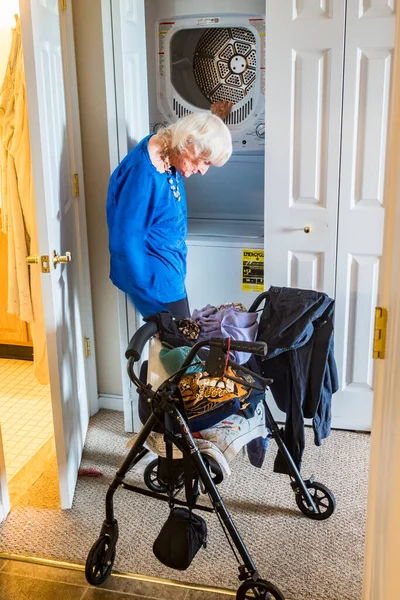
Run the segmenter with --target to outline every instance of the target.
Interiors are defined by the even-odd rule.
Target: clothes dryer
[[[150,115],[151,129],[155,131],[160,127],[199,109],[209,109],[213,102],[223,100],[233,102],[233,108],[226,122],[232,133],[234,152],[264,152],[265,41],[265,4],[263,0],[251,0],[246,3],[247,12],[243,13],[243,3],[219,1],[198,3],[191,1],[185,2],[173,0],[149,0],[146,5],[149,81],[149,96],[157,101],[150,101]]]

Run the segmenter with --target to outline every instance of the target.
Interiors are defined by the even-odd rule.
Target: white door
[[[279,285],[323,291],[336,300],[335,325],[335,353],[340,379],[340,389],[332,400],[333,427],[369,430],[372,418],[372,359],[373,319],[382,242],[383,220],[384,167],[391,53],[393,46],[394,16],[390,2],[370,1],[360,10],[359,0],[336,0],[326,3],[310,0],[298,3],[294,12],[290,3],[267,1],[267,6],[266,167],[265,246],[265,267],[266,285]]]
[[[70,46],[73,40],[67,39],[71,16],[66,10],[59,14],[59,0],[21,0],[20,9],[31,145],[32,163],[40,255],[49,259],[31,267],[42,270],[41,274],[53,414],[61,501],[62,509],[71,507],[90,413],[89,405],[95,406],[94,366],[87,367],[85,355],[85,339],[92,331],[90,312],[90,296],[86,231],[82,190],[79,197],[73,194],[73,176],[79,156],[73,153],[77,144],[75,107],[66,102],[66,97],[74,93],[72,72],[74,62],[62,59],[67,42]],[[72,258],[70,263],[58,263],[54,256],[68,257],[69,252]],[[50,272],[44,272],[47,265]]]
[[[264,225],[265,247],[265,290],[272,285],[320,290],[333,297],[335,288],[335,279],[340,147],[344,45],[345,0],[322,3],[309,0],[295,4],[296,8],[292,11],[292,3],[267,0],[266,93],[265,221]],[[285,422],[285,415],[277,408],[270,393],[270,407],[276,419]]]
[[[340,378],[340,388],[333,398],[334,426],[352,429],[370,430],[372,421],[373,387],[373,367],[372,350],[374,334],[374,312],[378,302],[378,281],[383,244],[384,218],[387,194],[386,167],[387,133],[395,23],[394,2],[376,0],[360,3],[356,0],[347,1],[342,144],[341,155],[336,294],[335,340],[335,352]]]
[[[111,120],[112,112],[115,108],[118,116],[116,131],[118,154],[111,157],[111,171],[140,140],[149,133],[146,50],[144,0],[111,0],[114,62],[114,73],[110,72],[110,77],[115,77],[114,81],[109,81],[109,87],[117,90],[115,107],[112,99],[108,99],[108,113]],[[138,431],[141,425],[137,411],[137,394],[127,375],[124,354],[130,338],[142,322],[141,317],[123,293],[119,291],[119,313],[124,414],[125,431]]]
[[[335,282],[337,220],[339,185],[338,174],[339,170],[344,41],[345,0],[321,3],[311,0],[296,3],[267,0],[266,133],[265,212],[265,268],[266,290],[271,285],[298,287],[323,291],[333,297]]]
[[[10,509],[7,481],[6,471],[2,438],[1,425],[0,427],[0,522],[5,519]]]

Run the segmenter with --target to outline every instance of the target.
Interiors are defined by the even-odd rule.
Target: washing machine
[[[196,110],[209,110],[212,102],[226,99],[234,104],[225,122],[232,134],[233,152],[231,159],[222,168],[211,168],[204,177],[196,174],[185,181],[189,223],[187,287],[191,308],[199,308],[208,303],[219,304],[225,302],[240,301],[247,307],[263,288],[262,254],[263,250],[264,185],[264,171],[265,65],[266,61],[265,40],[265,0],[231,1],[145,0],[150,130],[155,131]]]

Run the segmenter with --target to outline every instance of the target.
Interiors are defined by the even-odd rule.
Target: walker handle
[[[248,311],[250,313],[252,312],[256,312],[259,307],[264,300],[270,295],[270,291],[268,290],[259,295],[253,302],[251,306]]]
[[[230,341],[230,345],[229,349],[233,351],[238,351],[261,355],[266,356],[268,351],[267,343],[261,341],[255,342],[244,341],[238,340],[233,340],[231,337]],[[222,342],[222,347],[225,352],[228,350],[228,338],[224,338]]]
[[[158,331],[157,324],[153,321],[149,321],[140,327],[133,335],[126,350],[125,355],[126,359],[133,358],[133,361],[136,362],[140,360],[141,354],[145,345],[150,339]]]

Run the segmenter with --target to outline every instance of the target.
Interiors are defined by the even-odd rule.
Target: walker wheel
[[[98,585],[104,582],[110,574],[115,558],[116,551],[114,547],[110,560],[106,562],[106,555],[109,549],[109,536],[103,535],[94,543],[87,557],[85,568],[85,574],[87,582],[92,585]]]
[[[166,493],[168,490],[168,486],[159,482],[157,475],[158,473],[158,459],[155,459],[149,463],[146,468],[144,472],[144,481],[147,487],[151,490],[158,493]]]
[[[248,580],[243,582],[237,591],[236,600],[252,600],[256,598],[259,600],[285,600],[284,597],[277,587],[267,581],[259,579],[258,581]]]
[[[317,513],[314,512],[307,502],[307,501],[302,495],[300,490],[296,493],[295,497],[298,508],[309,518],[316,520],[326,520],[332,515],[336,507],[336,503],[334,495],[327,487],[320,483],[313,481],[304,481],[305,484],[315,504],[318,511]]]
[[[215,486],[219,484],[223,481],[223,474],[222,470],[220,466],[215,459],[203,453],[202,457],[205,464],[212,480]],[[207,493],[205,491],[201,493]]]

